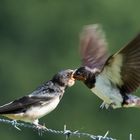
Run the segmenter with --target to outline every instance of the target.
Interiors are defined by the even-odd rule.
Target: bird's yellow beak
[[[74,77],[75,70],[74,70],[71,75],[70,79],[74,81],[76,80]]]

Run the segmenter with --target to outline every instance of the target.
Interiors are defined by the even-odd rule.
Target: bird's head
[[[73,75],[73,78],[77,79],[75,80],[86,81],[88,77],[91,72],[85,67],[81,67],[77,69],[76,69]]]
[[[74,85],[75,81],[75,79],[73,77],[74,70],[68,69],[67,70],[63,70],[59,72],[53,77],[52,81],[60,85],[61,86],[66,87],[70,87]]]
[[[95,72],[90,69],[91,68],[85,67],[81,67],[77,69],[76,69],[73,75],[73,77],[75,80],[79,80],[84,82],[89,88],[93,87],[95,83]]]

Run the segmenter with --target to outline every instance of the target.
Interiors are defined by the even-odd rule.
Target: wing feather
[[[23,97],[18,99],[14,101],[9,103],[2,106],[0,106],[0,114],[9,114],[13,113],[11,114],[25,112],[27,109],[28,108],[32,106],[35,106],[40,104],[40,105],[44,102],[49,103],[53,97],[47,97],[31,96],[25,96]]]
[[[112,81],[112,83],[117,84],[120,88],[121,89],[126,93],[130,93],[136,90],[140,85],[140,34],[138,34],[130,43],[120,50],[115,54],[110,57],[106,62],[104,67],[101,73],[107,76],[110,81]]]
[[[96,68],[97,69],[101,70],[103,67],[106,61],[108,56],[107,49],[107,43],[106,41],[104,32],[102,30],[101,26],[97,24],[92,24],[94,25],[88,25],[84,27],[80,37],[80,52],[82,60],[82,65],[85,66],[86,66],[92,69]]]

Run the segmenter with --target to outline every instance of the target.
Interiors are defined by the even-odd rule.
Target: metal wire
[[[82,137],[86,137],[93,140],[116,140],[116,139],[109,137],[108,138],[108,133],[110,132],[108,132],[103,136],[97,135],[97,136],[87,133],[77,131],[79,130],[75,131],[72,131],[67,129],[65,124],[64,126],[64,130],[56,130],[44,127],[41,129],[40,129],[34,125],[27,123],[23,123],[19,122],[21,123],[18,122],[5,119],[0,119],[0,122],[13,125],[16,129],[21,130],[19,127],[23,127],[37,130],[39,134],[40,135],[41,135],[46,132],[53,133],[51,134],[64,135],[66,138],[66,140],[70,137],[73,136],[80,137],[78,138]]]

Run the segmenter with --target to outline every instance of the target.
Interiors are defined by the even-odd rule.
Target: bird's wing
[[[107,43],[105,37],[105,35],[100,25],[98,24],[94,24],[92,25],[88,25],[84,27],[82,32],[80,36],[80,53],[82,60],[82,65],[85,66],[86,66],[92,69],[97,68],[95,69],[101,70],[103,67],[108,57],[107,48]]]
[[[50,102],[56,98],[60,97],[62,91],[60,91],[60,89],[54,86],[55,85],[51,82],[53,81],[50,81],[46,82],[40,86],[29,95],[25,96],[14,101],[9,103],[2,106],[0,106],[0,114],[4,114],[15,113],[25,112],[29,107],[45,104],[49,104]]]
[[[2,106],[0,106],[0,114],[8,114],[21,113],[26,111],[27,109],[28,108],[32,106],[42,105],[43,103],[47,103],[46,104],[53,100],[55,98],[51,96],[47,97],[43,96],[25,96],[23,97],[18,99],[14,101],[9,103]]]
[[[123,48],[117,52],[117,53],[109,57],[105,64],[105,65],[101,73],[102,74],[106,75],[109,80],[113,82],[111,83],[117,84],[118,87],[125,93],[130,93],[136,90],[140,85],[140,34],[138,34],[132,41]]]

